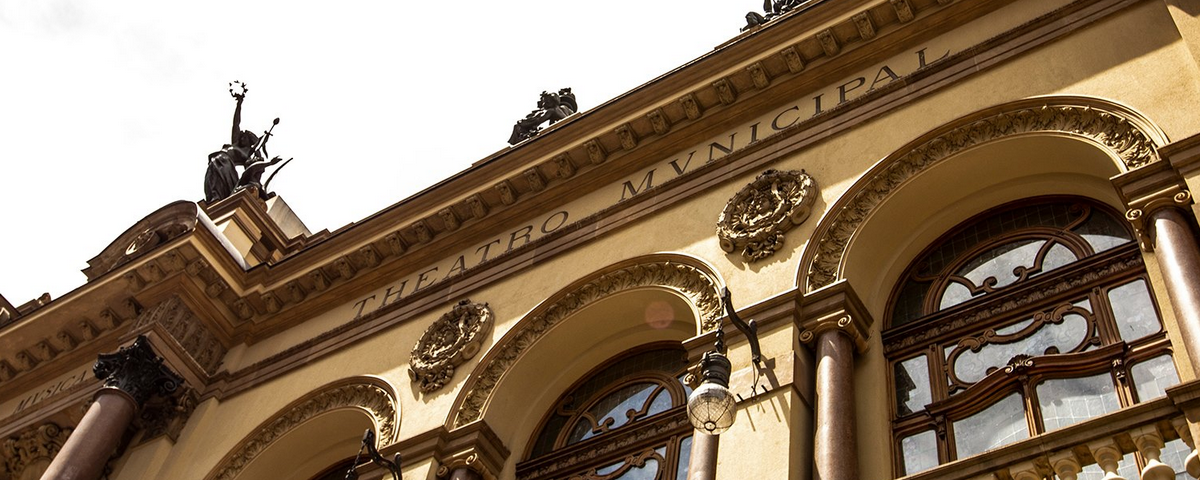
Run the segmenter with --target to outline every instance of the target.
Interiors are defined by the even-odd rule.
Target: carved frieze
[[[722,212],[717,223],[717,234],[722,250],[731,253],[738,252],[749,262],[759,261],[771,255],[781,247],[785,233],[808,218],[818,192],[815,180],[803,171],[785,171],[767,170],[731,198]]]
[[[886,160],[868,174],[831,211],[836,212],[822,224],[828,226],[816,233],[807,267],[807,291],[814,291],[837,280],[840,266],[851,238],[878,206],[904,183],[927,169],[960,152],[998,138],[1036,132],[1053,132],[1090,139],[1124,163],[1129,170],[1160,160],[1154,142],[1142,128],[1135,114],[1088,105],[1054,104],[1029,105],[1032,100],[1015,105],[1009,110],[965,123],[941,133],[894,158]]]
[[[473,303],[467,298],[456,304],[451,311],[443,315],[430,326],[412,349],[410,363],[410,374],[413,381],[417,383],[422,392],[429,393],[442,388],[454,374],[455,368],[473,357],[477,353],[484,338],[490,332],[493,322],[493,315],[487,303]]]
[[[139,330],[158,323],[188,354],[207,374],[215,374],[227,350],[213,333],[208,330],[205,326],[183,302],[178,296],[173,296],[146,311],[137,319],[134,329]]]
[[[3,458],[5,470],[11,479],[24,478],[23,472],[34,463],[47,463],[56,456],[73,430],[69,428],[64,428],[52,422],[47,422],[40,425],[29,427],[4,440],[3,447],[0,454]]]

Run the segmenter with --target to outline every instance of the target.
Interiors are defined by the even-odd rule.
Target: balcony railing
[[[1057,478],[1063,480],[1181,480],[1200,475],[1200,467],[1189,423],[1200,424],[1200,379],[1167,389],[1168,395],[1108,414],[908,476],[903,480],[1041,480]]]

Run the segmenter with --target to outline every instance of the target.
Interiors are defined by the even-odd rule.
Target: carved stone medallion
[[[784,233],[808,218],[817,193],[817,185],[814,179],[803,171],[779,171],[771,169],[766,171],[732,197],[722,212],[717,224],[717,232],[722,250],[730,253],[739,252],[749,262],[759,261],[771,255],[782,246]]]
[[[468,299],[464,299],[454,306],[451,311],[443,315],[429,327],[412,350],[410,364],[410,374],[413,381],[418,383],[422,392],[429,393],[441,388],[453,375],[456,367],[473,357],[478,352],[484,336],[490,331],[493,321],[493,315],[487,303],[473,303]]]

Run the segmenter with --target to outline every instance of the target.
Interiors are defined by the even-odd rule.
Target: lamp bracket
[[[358,475],[356,469],[362,456],[366,452],[369,459],[376,465],[386,469],[391,473],[393,480],[403,480],[400,471],[400,465],[401,459],[399,453],[395,454],[392,460],[384,459],[375,446],[375,435],[372,429],[367,429],[364,434],[363,438],[362,445],[352,464],[346,474],[345,480],[358,480]]]

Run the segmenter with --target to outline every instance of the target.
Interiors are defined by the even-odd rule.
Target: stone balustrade
[[[1162,397],[1111,413],[905,477],[905,480],[1052,480],[1056,477],[1061,480],[1183,480],[1196,477],[1200,470],[1192,434],[1182,406],[1170,397]]]

